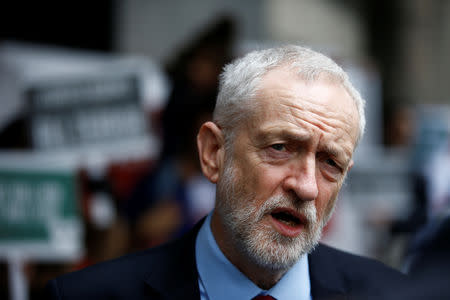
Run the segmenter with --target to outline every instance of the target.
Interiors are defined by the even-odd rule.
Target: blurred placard
[[[409,203],[413,198],[411,184],[411,167],[408,153],[385,150],[381,152],[374,151],[370,154],[372,159],[358,162],[349,173],[344,189],[346,196],[352,199],[352,204],[359,209],[360,213],[367,218],[371,218],[377,209],[382,209],[389,212],[394,216],[398,217],[409,212]]]
[[[436,154],[436,152],[442,151],[450,142],[450,105],[421,105],[416,112],[418,125],[416,130],[417,132],[414,147],[414,151],[415,171],[423,173],[423,172],[427,172],[430,162]]]
[[[13,255],[19,255],[44,259],[70,258],[79,256],[81,252],[81,224],[77,204],[77,177],[74,171],[61,169],[51,169],[31,167],[27,169],[26,167],[11,168],[0,163],[0,256],[7,257]]]
[[[153,113],[161,109],[168,91],[164,75],[159,66],[148,59],[142,57],[110,55],[37,45],[5,42],[0,45],[0,128],[17,138],[18,142],[4,143],[7,149],[25,149],[54,155],[71,154],[78,156],[78,165],[85,165],[100,159],[103,163],[154,158],[160,152],[159,137],[151,126]],[[18,121],[20,126],[8,127]]]
[[[31,143],[35,149],[42,150],[96,144],[120,140],[127,140],[147,136],[147,127],[144,114],[140,106],[137,77],[131,75],[109,76],[94,77],[74,78],[63,80],[54,80],[45,82],[33,83],[26,92],[30,106],[29,113],[29,123]]]

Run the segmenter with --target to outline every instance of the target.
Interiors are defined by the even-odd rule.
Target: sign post
[[[10,294],[10,298],[13,300],[28,300],[28,282],[25,275],[24,270],[24,263],[23,259],[19,256],[14,256],[14,255],[8,258],[8,271],[10,280],[9,284]]]

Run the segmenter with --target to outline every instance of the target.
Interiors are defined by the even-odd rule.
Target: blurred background
[[[355,155],[355,164],[344,186],[336,211],[323,236],[323,242],[348,251],[376,258],[393,267],[409,273],[424,271],[423,266],[443,265],[449,254],[450,159],[450,1],[326,0],[205,0],[185,1],[100,0],[96,1],[33,2],[17,1],[2,5],[0,21],[0,299],[40,299],[42,287],[55,276],[134,251],[157,245],[182,234],[211,210],[214,204],[214,186],[201,176],[197,158],[195,138],[199,125],[211,117],[217,90],[217,76],[227,62],[252,50],[287,43],[306,45],[329,55],[345,68],[367,102],[367,132]]]

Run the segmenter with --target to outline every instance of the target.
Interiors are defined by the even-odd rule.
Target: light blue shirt
[[[308,260],[306,255],[302,256],[300,260],[284,275],[278,283],[269,290],[263,290],[256,285],[243,274],[227,259],[219,248],[213,236],[211,229],[211,214],[209,214],[199,232],[196,241],[196,247],[195,251],[197,267],[199,275],[199,287],[202,300],[227,300],[231,299],[242,300],[251,299],[257,295],[262,294],[268,294],[278,300],[311,300]]]

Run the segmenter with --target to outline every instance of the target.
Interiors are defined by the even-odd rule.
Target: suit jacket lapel
[[[331,256],[322,248],[324,246],[318,245],[314,251],[308,256],[309,260],[309,265],[312,299],[315,300],[348,299],[348,292],[344,280]]]
[[[198,285],[198,276],[195,258],[195,242],[198,231],[203,222],[200,222],[186,235],[181,239],[160,248],[159,252],[155,257],[154,263],[149,267],[153,270],[145,281],[152,289],[156,291],[161,295],[161,299],[200,299],[200,295]]]

